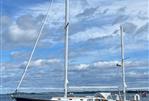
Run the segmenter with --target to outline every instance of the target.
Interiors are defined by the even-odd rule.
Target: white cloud
[[[109,67],[107,68],[116,67],[116,64],[120,64],[120,61],[101,61],[94,63],[95,68],[96,67],[102,68]],[[148,66],[149,65],[147,61],[125,61],[124,63],[126,68],[129,67],[141,67]]]
[[[96,27],[95,27],[88,29],[87,29],[84,31],[79,32],[70,36],[70,40],[75,41],[73,42],[87,41],[91,39],[101,38],[110,37],[108,36],[113,36],[115,35],[111,33],[113,32],[118,28],[116,26],[118,25],[115,26],[109,26],[100,28]]]
[[[12,48],[10,49],[22,46],[28,46],[33,45],[33,44],[37,38],[37,36],[39,33],[44,15],[39,15],[36,17],[34,17],[30,15],[26,14],[26,15],[19,16],[16,20],[12,21],[6,19],[11,19],[8,16],[4,17],[2,16],[4,20],[8,20],[7,21],[3,21],[3,25],[2,38],[2,42],[3,48],[7,48],[5,49]],[[55,31],[55,33],[50,31],[54,29],[52,29],[46,24],[42,32],[42,34],[38,44],[38,46],[44,46],[50,43],[50,45],[54,45],[56,43],[60,41],[56,39],[58,39],[57,36],[52,37],[54,36],[49,34],[57,34],[56,27],[54,31]],[[48,43],[45,42],[49,41],[48,42]]]
[[[10,39],[15,42],[27,41],[31,41],[35,39],[37,36],[37,30],[35,29],[31,29],[25,30],[27,29],[21,29],[18,25],[14,24],[10,26],[8,34]]]
[[[104,68],[109,67],[107,68],[116,67],[116,64],[120,62],[117,61],[100,61],[93,64],[94,67],[102,68]]]
[[[125,46],[125,51],[128,52],[135,51],[139,51],[143,50],[141,51],[148,50],[148,47],[145,47],[149,44],[145,43],[137,43],[137,46],[136,43],[130,43],[126,45]]]
[[[149,34],[148,36],[149,28],[149,23],[147,23],[145,24],[139,28],[138,29],[136,32],[135,40],[136,39],[138,40],[149,41],[149,36],[148,38]]]
[[[64,13],[65,5],[64,1],[53,1],[51,8],[49,12],[49,19],[47,23],[51,25],[49,26],[53,28],[54,27],[56,27],[63,26],[64,24],[64,19],[65,11]],[[77,22],[80,20],[76,18],[76,14],[77,15],[85,10],[89,6],[87,1],[85,0],[81,1],[83,0],[72,1],[74,0],[70,1],[70,22],[72,23]],[[47,11],[47,7],[48,8],[50,3],[48,2],[43,2],[45,3],[33,5],[28,7],[20,12],[19,12],[17,17],[24,14],[25,13],[30,14],[36,17],[37,16],[40,14],[45,15]],[[26,10],[27,9],[29,10]]]
[[[132,23],[127,22],[122,25],[123,27],[124,32],[128,34],[129,33],[130,34],[134,34],[135,30],[136,32],[137,26],[136,25]]]
[[[70,40],[77,43],[69,44],[72,50],[78,50],[74,52],[79,58],[72,58],[80,62],[74,62],[74,65],[70,66],[74,75],[71,75],[72,79],[72,83],[76,84],[76,79],[79,83],[77,84],[82,84],[82,82],[79,82],[78,78],[84,82],[85,85],[88,82],[92,82],[98,84],[101,79],[101,83],[106,82],[105,78],[106,79],[112,80],[114,83],[118,83],[112,79],[118,75],[113,71],[117,68],[116,65],[118,62],[120,65],[120,61],[98,61],[97,60],[107,59],[111,58],[110,54],[117,56],[120,50],[118,44],[119,46],[119,37],[115,38],[113,32],[119,29],[118,27],[122,22],[125,26],[126,36],[125,46],[126,54],[138,50],[141,50],[141,53],[147,50],[147,45],[149,44],[143,43],[147,41],[147,24],[148,20],[147,7],[147,0],[113,0],[109,1],[103,0],[70,0],[70,25],[74,24],[78,25],[74,32],[71,29],[73,29],[71,25],[70,27]],[[8,30],[4,32],[7,43],[3,44],[11,43],[7,46],[12,48],[15,45],[24,42],[30,42],[26,44],[31,44],[31,41],[35,39],[37,35],[38,30],[42,20],[46,13],[46,10],[50,3],[45,2],[40,4],[24,7],[22,11],[17,13],[16,17],[16,21],[12,21],[12,19],[7,16],[3,17],[1,22],[6,29],[3,28],[3,31]],[[55,37],[58,39],[59,36],[63,39],[63,31],[61,30],[64,26],[64,1],[59,1],[53,3],[52,9],[50,11],[49,18],[46,24],[47,24],[45,32],[51,37],[45,36],[39,41],[43,44],[47,43],[46,44],[50,43],[58,46],[58,42],[55,42]],[[42,69],[42,74],[46,75],[50,75],[51,78],[56,74],[62,73],[63,66],[59,65],[62,61],[59,59],[35,59],[37,60],[32,60],[30,66],[33,67],[45,67],[47,68],[34,68],[30,69],[31,74],[37,71],[31,70],[35,69],[39,72]],[[7,62],[1,67],[5,74],[4,75],[5,81],[9,81],[5,84],[7,85],[16,83],[16,78],[20,77],[21,73],[26,65],[27,62],[19,63],[11,63]],[[149,65],[145,58],[146,57],[141,57],[145,61],[125,61],[125,65],[126,69],[135,70],[128,72],[128,76],[133,77],[137,77],[139,78],[148,76],[148,72],[144,72],[148,67]],[[16,51],[10,54],[13,57],[23,56],[20,54],[25,54]],[[84,42],[80,49],[76,47],[74,49],[73,45],[77,44],[79,47],[80,42]],[[79,78],[83,75],[87,78]],[[49,84],[46,81],[49,81],[45,78],[47,80],[42,82]],[[48,67],[51,69],[46,73]],[[100,80],[98,81],[92,78],[97,78]],[[132,82],[136,83],[136,80],[132,80]],[[84,54],[84,57],[81,56],[81,53]],[[100,69],[104,71],[99,73]],[[77,16],[81,14],[81,18]],[[9,79],[13,76],[12,80]],[[53,30],[49,30],[50,27]],[[56,31],[55,29],[61,29]],[[52,35],[49,34],[52,31]],[[53,36],[53,33],[57,34]],[[105,40],[99,40],[103,38]],[[132,58],[136,58],[133,55]],[[51,79],[51,81],[51,82],[55,81]],[[58,84],[57,82],[52,84]],[[138,60],[140,58],[136,57]],[[13,72],[15,74],[10,74]],[[41,76],[39,74],[38,78]],[[57,33],[61,33],[58,35]],[[96,61],[98,62],[92,62]]]
[[[80,64],[74,67],[77,68],[79,70],[86,70],[89,66],[89,64]]]
[[[49,38],[44,38],[46,39],[42,39],[41,42],[40,40],[41,44],[53,44],[53,45],[59,42],[54,40],[55,39]]]
[[[107,18],[111,21],[105,20],[108,21],[104,23],[102,27],[90,27],[86,29],[76,33],[77,35],[73,35],[69,38],[75,41],[75,42],[86,41],[90,39],[101,38],[103,38],[110,35],[111,34],[108,34],[113,32],[115,28],[111,24],[114,22],[110,20],[120,21],[118,21],[117,25],[121,23],[122,22],[126,22],[133,27],[135,27],[131,25],[136,25],[138,28],[143,25],[146,21],[147,20],[139,19],[142,18],[146,18],[145,15],[147,15],[147,11],[146,8],[147,6],[145,1],[136,1],[138,2],[130,1],[114,1],[110,3],[104,0],[99,2],[100,1],[95,0],[91,2],[87,0],[88,1],[83,1],[85,2],[78,0],[80,1],[71,1],[70,8],[70,17],[71,23],[80,23],[80,20],[89,19],[101,20],[102,23],[102,17]],[[29,40],[27,41],[32,40],[36,38],[36,34],[32,33],[37,33],[37,29],[35,28],[37,23],[35,23],[36,19],[39,15],[44,15],[47,13],[45,12],[49,5],[49,2],[45,2],[42,4],[38,4],[26,7],[27,10],[24,9],[22,12],[19,12],[17,17],[16,18],[21,20],[18,20],[16,25],[14,24],[9,28],[10,30],[10,38],[14,41]],[[58,28],[63,26],[64,24],[64,2],[61,2],[57,1],[59,2],[54,2],[51,8],[49,15],[49,21],[47,22],[51,29],[52,28]],[[90,17],[84,18],[83,16],[81,19],[76,16],[84,12],[88,13],[86,12],[92,10],[91,13]],[[31,28],[33,28],[29,30],[23,30],[21,26]],[[24,12],[26,14],[32,15],[30,17],[28,16],[24,16]],[[88,5],[84,7],[84,4],[90,4]],[[97,4],[97,8],[95,8],[95,4]],[[21,21],[18,26],[17,25],[19,21]],[[106,9],[106,13],[101,13],[105,11]],[[129,17],[128,20],[124,18]],[[100,22],[95,23],[94,21],[95,25]],[[128,31],[130,32],[130,30],[128,27]],[[132,3],[135,5],[130,5]],[[83,28],[85,26],[82,26],[82,30]],[[144,17],[140,17],[141,15]],[[109,23],[107,26],[107,22]],[[103,5],[100,4],[103,3]],[[123,10],[123,12],[120,11]],[[138,17],[139,14],[139,18]]]
[[[52,65],[59,65],[61,61],[62,60],[55,58],[51,58],[53,59],[40,59],[32,60],[29,66],[30,67],[46,67]],[[26,61],[18,63],[12,63],[8,62],[2,63],[2,67],[0,68],[4,71],[1,72],[5,72],[5,70],[17,71],[18,70],[25,67],[26,66],[28,62]]]
[[[75,66],[74,68],[78,70],[84,70],[96,68],[106,69],[107,68],[116,68],[117,66],[117,64],[121,64],[121,62],[119,61],[97,61],[99,62],[95,62],[90,64],[80,64]],[[124,63],[126,68],[130,67],[128,68],[133,67],[135,69],[137,67],[141,67],[139,68],[149,66],[148,62],[146,61],[125,61]]]
[[[133,71],[130,71],[126,72],[126,75],[129,77],[137,78],[148,77],[149,76],[148,71],[140,72]],[[142,79],[141,81],[143,81]]]
[[[30,64],[31,67],[43,67],[51,64],[60,63],[60,60],[58,59],[38,59],[36,60],[32,60]],[[27,64],[27,61],[26,61],[22,64],[25,65]]]
[[[98,2],[97,5],[100,6],[100,11],[103,12],[104,12],[105,9],[106,11],[106,13],[97,13],[95,17],[96,18],[101,18],[99,17],[104,16],[100,19],[104,19],[104,17],[106,17],[113,18],[108,21],[109,23],[113,23],[113,19],[116,25],[117,24],[121,24],[127,22],[133,23],[134,25],[139,26],[139,27],[143,25],[147,22],[148,18],[148,10],[147,10],[148,8],[147,1],[141,1],[137,0],[136,2],[134,1],[127,1],[129,0],[121,1],[112,1],[108,3],[107,1],[100,1],[100,2],[96,0],[92,2],[94,4],[91,6],[96,7],[93,5],[97,2]],[[103,3],[102,5],[99,3]]]

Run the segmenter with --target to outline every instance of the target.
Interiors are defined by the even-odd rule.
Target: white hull
[[[117,100],[112,99],[112,97],[110,93],[101,93],[97,96],[83,96],[79,97],[73,96],[65,98],[63,97],[54,97],[50,100],[55,101],[119,101]]]
[[[67,99],[66,99],[62,97],[54,97],[50,100],[55,101],[117,101],[115,100],[110,99],[108,100],[103,98],[91,96],[89,97],[67,97]]]

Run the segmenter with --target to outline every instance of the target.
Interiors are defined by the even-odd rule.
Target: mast
[[[121,25],[120,27],[121,41],[121,60],[122,74],[123,88],[123,101],[126,101],[126,82],[125,73],[124,60],[124,45],[123,32],[123,27]]]
[[[65,54],[64,59],[65,57],[64,70],[65,71],[64,74],[65,78],[64,83],[64,98],[67,99],[68,85],[68,40],[69,26],[69,0],[65,0],[65,52],[64,56]]]

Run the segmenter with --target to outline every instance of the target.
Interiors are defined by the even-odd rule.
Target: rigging
[[[53,2],[53,0],[50,0],[50,3],[48,8],[47,11],[45,18],[44,17],[43,22],[40,29],[36,40],[33,48],[29,58],[28,61],[27,65],[26,66],[22,76],[19,82],[15,91],[16,93],[18,89],[19,89],[22,82],[24,78],[29,67],[31,61],[34,53],[36,49],[38,43],[42,34],[42,32],[48,19],[49,13],[50,10]]]

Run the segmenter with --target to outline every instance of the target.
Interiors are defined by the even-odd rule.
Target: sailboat
[[[12,98],[17,101],[114,101],[116,100],[112,100],[110,97],[109,99],[110,93],[101,93],[100,95],[96,96],[82,96],[78,97],[77,95],[77,97],[73,96],[68,96],[68,41],[69,25],[69,0],[65,0],[65,29],[64,27],[65,33],[65,61],[64,65],[65,69],[64,67],[65,70],[64,75],[65,79],[64,84],[64,96],[62,97],[53,97],[50,99],[44,99],[30,98],[17,96],[17,90],[16,93],[12,95]],[[32,57],[34,51],[38,42],[40,35],[39,35],[36,42],[32,52],[31,57]],[[27,70],[28,69],[26,68],[24,73],[21,79],[19,84],[18,85],[17,89],[18,89],[25,75],[25,73]],[[29,61],[30,63],[31,59],[30,57]],[[29,66],[29,64],[27,64],[27,68]]]
[[[68,95],[68,42],[69,26],[69,0],[65,0],[65,29],[64,27],[65,33],[65,60],[64,65],[65,69],[64,76],[65,79],[64,84],[64,96],[62,97],[51,97],[50,99],[46,99],[32,98],[17,96],[17,93],[13,94],[12,97],[15,101],[126,101],[126,93],[125,80],[124,59],[124,55],[123,48],[122,49],[121,47],[122,59],[121,63],[122,62],[121,66],[123,67],[123,90],[124,96],[123,100],[118,99],[120,98],[113,99],[111,95],[111,93],[98,93],[98,95],[94,96],[80,96]],[[121,42],[122,48],[123,46],[123,38],[121,37]],[[25,77],[25,73],[24,73],[21,80],[22,82],[24,75]],[[19,83],[18,87],[19,87],[21,83]],[[121,35],[122,37],[122,32],[121,30]],[[33,52],[35,48],[34,46],[33,50]],[[37,41],[36,43],[35,46],[37,45]],[[31,61],[31,58],[28,60]],[[36,40],[38,41],[39,39]],[[26,72],[27,68],[25,71]],[[119,97],[118,95],[117,97]],[[39,36],[40,38],[40,35]],[[32,55],[31,56],[32,58]],[[28,65],[29,67],[29,64]]]

